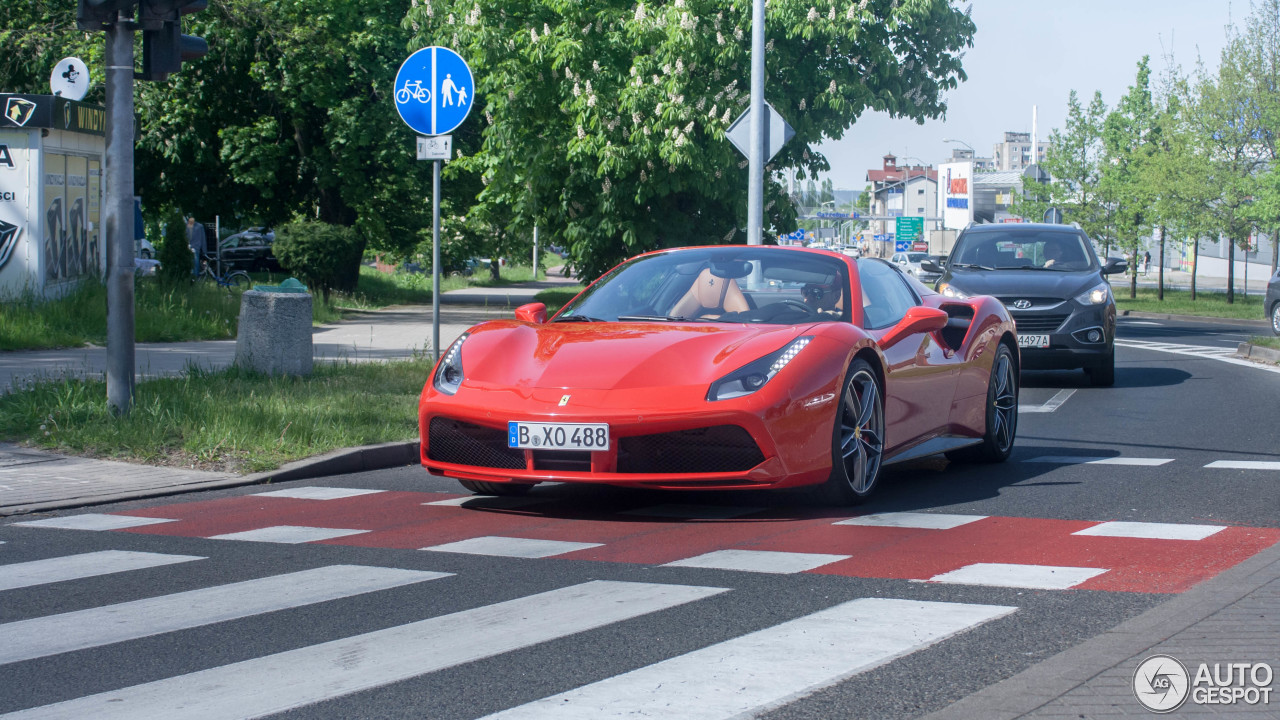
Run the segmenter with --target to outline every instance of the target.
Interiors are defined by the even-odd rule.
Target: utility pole
[[[765,0],[754,0],[752,16],[751,84],[749,129],[750,133],[748,211],[747,229],[749,245],[763,245],[763,193],[766,124],[769,120],[765,113],[764,97],[765,83]]]
[[[206,8],[206,0],[121,0],[78,0],[77,25],[81,30],[106,32],[106,90],[105,223],[107,302],[107,402],[113,415],[126,416],[132,408],[135,384],[134,247],[134,105],[133,101],[135,29],[143,29],[143,72],[137,76],[144,80],[164,80],[168,74],[179,70],[182,61],[202,57],[209,49],[204,39],[180,34],[180,16]]]

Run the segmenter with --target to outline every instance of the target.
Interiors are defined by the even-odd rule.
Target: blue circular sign
[[[474,103],[474,81],[469,66],[456,52],[444,47],[433,46],[417,50],[403,62],[396,75],[394,97],[395,106],[402,119],[410,128],[423,135],[432,136],[450,133],[464,121]]]

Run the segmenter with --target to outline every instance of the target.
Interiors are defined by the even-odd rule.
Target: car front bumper
[[[1093,368],[1105,363],[1114,353],[1116,307],[1111,303],[1088,306],[1069,300],[1055,312],[1021,312],[1011,309],[1020,337],[1027,335],[1049,335],[1049,348],[1020,346],[1022,368],[1031,370]],[[1098,341],[1089,341],[1090,330],[1096,330],[1101,337]]]

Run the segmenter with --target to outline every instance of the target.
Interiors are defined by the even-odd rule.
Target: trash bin
[[[236,345],[236,364],[243,368],[267,374],[310,375],[313,365],[312,326],[312,296],[300,282],[290,277],[279,286],[259,285],[242,294],[240,314]]]

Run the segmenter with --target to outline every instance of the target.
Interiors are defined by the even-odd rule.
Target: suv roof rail
[[[1070,223],[1071,227],[1082,230],[1083,229],[1078,221],[1074,221]]]

